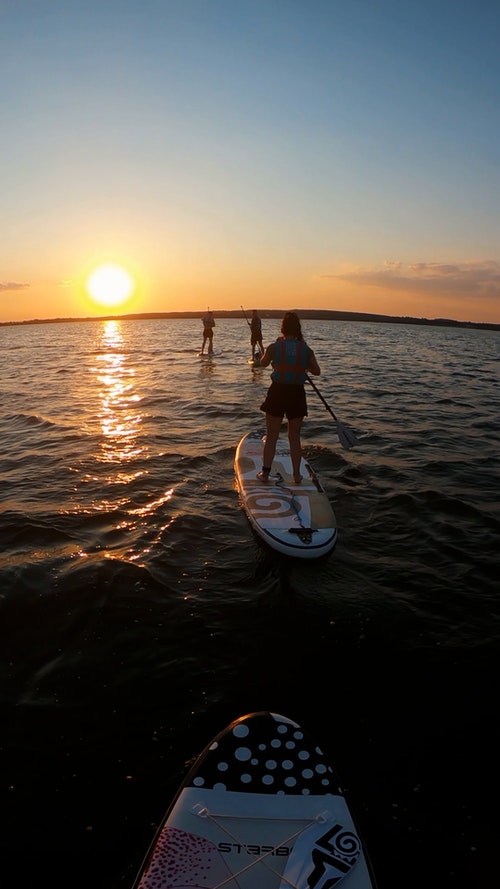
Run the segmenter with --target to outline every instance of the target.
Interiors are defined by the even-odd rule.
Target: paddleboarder
[[[213,353],[213,328],[215,325],[213,314],[208,308],[206,314],[202,317],[203,331],[203,340],[201,352],[203,356],[206,343],[208,342],[208,347],[207,351],[209,355]]]
[[[281,336],[266,348],[260,362],[261,366],[266,367],[272,364],[271,383],[265,399],[260,408],[266,415],[266,438],[263,450],[262,470],[256,475],[260,480],[267,481],[270,474],[283,417],[287,416],[288,426],[288,436],[294,481],[298,485],[301,481],[300,469],[301,449],[300,433],[303,419],[307,414],[307,405],[304,385],[307,379],[307,372],[317,377],[321,373],[320,368],[313,351],[304,339],[299,318],[295,312],[288,312],[284,315],[281,325]]]
[[[264,351],[264,348],[262,338],[262,323],[257,311],[255,308],[252,312],[252,316],[250,324],[251,338],[252,360],[255,360],[255,354],[256,346],[259,346],[261,356]]]

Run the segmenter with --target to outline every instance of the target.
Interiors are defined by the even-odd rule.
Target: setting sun
[[[135,288],[135,281],[126,269],[116,264],[108,263],[97,266],[87,279],[86,286],[87,292],[94,302],[102,306],[110,307],[123,305],[132,294]]]

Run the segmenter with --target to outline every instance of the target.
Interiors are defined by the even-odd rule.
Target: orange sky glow
[[[341,268],[335,271],[308,273],[302,267],[286,276],[282,269],[273,272],[246,269],[240,279],[236,270],[221,272],[211,269],[203,278],[192,273],[185,279],[150,279],[133,263],[126,263],[121,255],[118,265],[131,275],[134,285],[123,301],[103,299],[101,304],[87,292],[86,281],[94,266],[87,267],[81,278],[56,282],[0,282],[0,322],[58,318],[97,317],[114,312],[118,314],[149,312],[203,312],[209,304],[214,311],[238,311],[241,305],[280,310],[294,307],[429,318],[443,318],[500,324],[500,313],[496,291],[500,268],[495,262],[452,264],[437,263],[410,265],[386,263],[378,269]]]

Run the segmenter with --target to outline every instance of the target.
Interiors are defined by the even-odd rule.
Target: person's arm
[[[260,360],[260,366],[266,367],[270,364],[273,358],[274,354],[274,343],[271,343],[265,350],[263,355]]]
[[[317,376],[321,373],[319,365],[312,349],[309,349],[309,354],[308,371],[313,375]]]

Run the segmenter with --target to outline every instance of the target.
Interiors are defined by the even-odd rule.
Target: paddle
[[[349,449],[359,443],[357,438],[353,431],[344,425],[336,416],[311,378],[306,374],[307,380],[315,391],[335,421],[337,426],[337,432],[340,443],[345,449]]]
[[[243,307],[244,306],[240,306],[247,322],[248,325],[251,329],[251,324],[249,320]]]

